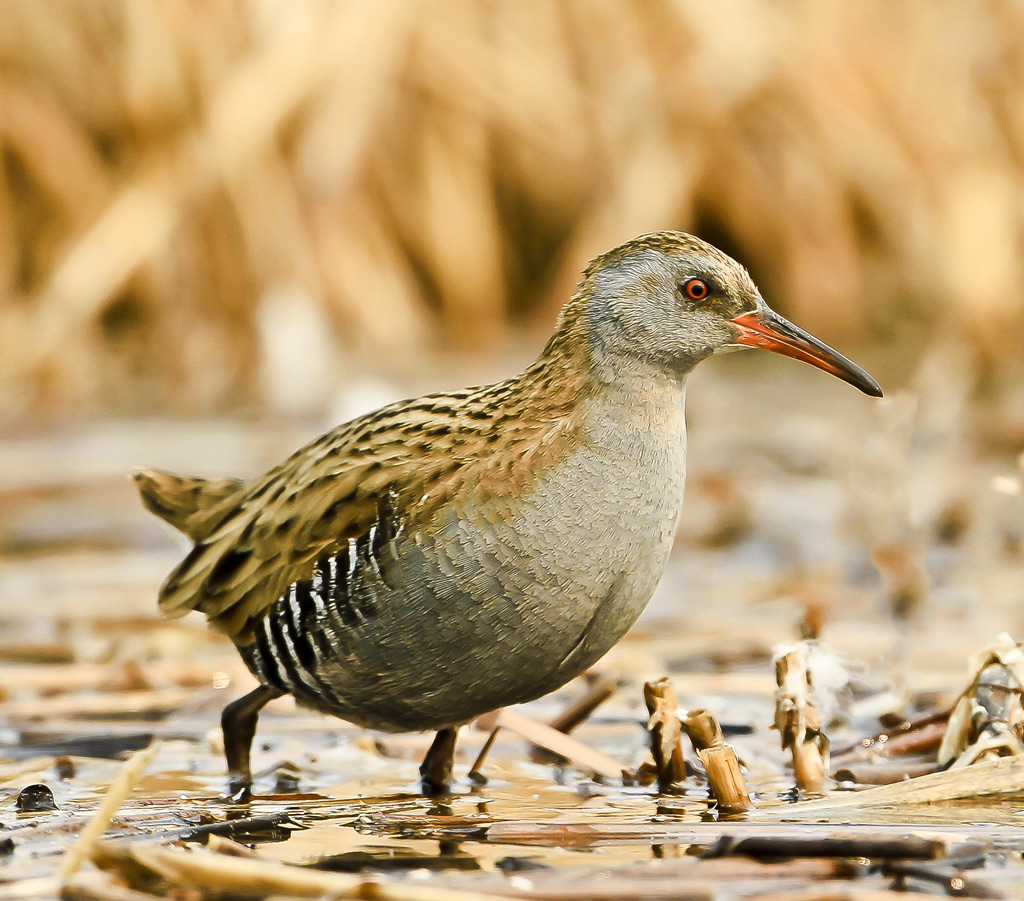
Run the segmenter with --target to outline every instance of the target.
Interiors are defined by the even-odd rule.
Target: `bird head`
[[[759,347],[807,362],[851,384],[870,396],[882,396],[881,388],[863,369],[769,308],[744,267],[708,243],[685,233],[666,231],[638,237],[598,257],[587,268],[581,290],[586,327],[597,355],[608,364],[649,365],[681,376],[711,354],[735,347]]]

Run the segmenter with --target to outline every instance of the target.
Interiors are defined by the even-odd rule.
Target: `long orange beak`
[[[877,382],[864,370],[825,344],[766,307],[761,309],[739,315],[729,320],[740,329],[736,344],[763,348],[813,365],[851,384],[870,396],[881,397],[883,392]]]

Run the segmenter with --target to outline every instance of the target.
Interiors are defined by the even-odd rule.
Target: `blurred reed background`
[[[844,346],[946,334],[962,337],[990,374],[1020,371],[1024,270],[1024,6],[1018,2],[929,3],[616,0],[336,0],[203,0],[4,0],[0,7],[0,413],[17,425],[46,415],[209,414],[260,408],[286,413],[327,402],[351,361],[374,359],[384,366],[437,346],[478,353],[511,346],[510,333],[545,334],[588,257],[638,233],[670,226],[695,231],[746,261],[772,303],[824,338]]]

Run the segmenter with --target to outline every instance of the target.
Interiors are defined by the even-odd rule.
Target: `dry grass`
[[[1020,351],[1024,203],[1024,9],[1016,3],[858,4],[592,0],[424,3],[404,0],[131,3],[126,0],[5,0],[0,12],[0,367],[2,412],[21,417],[42,409],[214,411],[262,397],[270,357],[308,366],[311,397],[338,374],[317,361],[349,352],[398,356],[443,339],[458,347],[489,347],[514,323],[549,323],[587,257],[641,231],[669,227],[693,229],[744,258],[775,303],[828,339],[869,331],[887,336],[944,312],[990,356]]]

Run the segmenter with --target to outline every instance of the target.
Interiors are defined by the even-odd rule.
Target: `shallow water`
[[[526,741],[502,731],[483,769],[487,784],[475,787],[466,775],[487,734],[469,727],[460,732],[454,795],[439,801],[417,796],[417,768],[430,736],[370,734],[295,707],[288,698],[273,702],[261,717],[253,754],[257,799],[245,809],[226,806],[218,721],[222,706],[254,685],[230,646],[193,617],[170,622],[157,618],[153,603],[159,581],[181,555],[180,543],[141,510],[124,473],[141,462],[212,475],[256,471],[307,436],[301,429],[155,423],[90,427],[71,435],[0,441],[0,485],[5,507],[0,544],[0,884],[50,873],[121,767],[119,756],[160,738],[161,751],[107,834],[145,843],[232,818],[287,815],[287,820],[237,835],[269,859],[343,869],[367,867],[394,879],[518,892],[567,872],[580,892],[591,880],[622,879],[623,868],[658,860],[650,872],[690,872],[691,857],[732,827],[783,835],[789,824],[717,820],[700,777],[690,778],[679,795],[658,796],[652,787],[602,783],[579,769],[530,762]],[[952,497],[944,461],[956,457],[971,506],[968,530],[954,543],[940,543],[926,530],[931,588],[915,618],[905,627],[892,619],[868,550],[886,519],[907,515],[896,498],[881,496],[872,450],[887,435],[857,398],[786,373],[779,378],[794,412],[778,414],[759,379],[706,377],[691,389],[690,493],[678,546],[657,595],[638,626],[599,666],[620,676],[619,691],[573,735],[633,772],[648,759],[642,681],[671,674],[682,708],[708,707],[728,729],[759,808],[783,804],[793,777],[771,726],[774,702],[772,646],[795,639],[799,620],[817,608],[850,684],[831,700],[840,723],[827,728],[834,750],[879,730],[877,715],[901,706],[900,681],[922,710],[948,703],[965,683],[968,657],[1003,629],[1024,638],[1024,555],[1012,539],[1024,533],[1024,502],[991,489],[993,474],[1013,475],[1012,456],[973,448],[963,436],[917,447],[907,480],[918,522],[934,520]],[[904,833],[919,829],[999,837],[1000,847],[1024,850],[1024,794],[992,798],[814,814],[803,828],[819,835],[862,826]],[[14,808],[19,790],[38,781],[51,786],[59,810],[24,814]],[[579,681],[523,710],[546,722],[584,689]],[[793,861],[757,877],[813,879]],[[67,754],[74,774],[61,780],[54,767]],[[746,890],[725,880],[722,897],[741,897]],[[878,876],[863,875],[863,886],[884,887]]]

